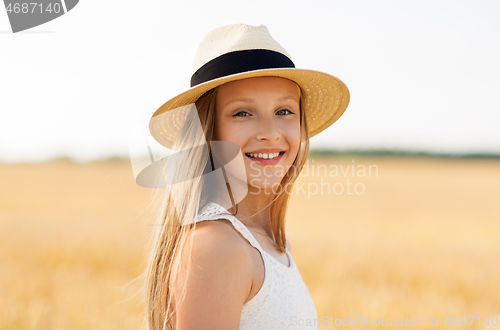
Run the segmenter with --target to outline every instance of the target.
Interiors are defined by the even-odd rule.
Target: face
[[[292,80],[276,77],[256,77],[230,82],[220,86],[216,98],[216,112],[214,140],[219,141],[231,141],[236,143],[240,146],[244,160],[250,192],[257,190],[272,191],[281,180],[296,158],[300,143],[300,94],[298,86]]]

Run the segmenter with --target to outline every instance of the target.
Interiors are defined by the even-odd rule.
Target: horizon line
[[[460,153],[454,152],[441,152],[417,150],[405,149],[373,148],[364,149],[358,148],[344,149],[322,148],[310,148],[308,158],[344,156],[359,156],[382,157],[415,157],[438,158],[474,159],[500,159],[500,153],[488,152],[464,152]],[[116,161],[125,161],[130,162],[130,157],[121,155],[113,155],[91,159],[84,161],[78,160],[78,158],[67,155],[62,155],[39,161],[19,161],[9,162],[0,159],[0,164],[38,164],[62,161],[67,161],[77,163],[90,163]]]

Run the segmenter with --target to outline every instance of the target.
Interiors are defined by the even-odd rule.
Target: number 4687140
[[[8,13],[26,13],[24,14],[31,13],[41,13],[46,12],[53,13],[51,12],[58,13],[61,11],[61,5],[57,2],[55,3],[49,3],[44,9],[42,3],[38,4],[39,3],[9,3],[6,9]]]
[[[453,316],[450,323],[450,318],[449,315],[443,323],[449,326],[466,326],[467,324],[467,318],[470,318],[469,326],[473,326],[472,325],[475,319],[477,319],[478,325],[481,325],[481,320],[479,316],[478,317],[472,316],[464,317],[466,316],[461,316],[460,318],[457,316]],[[482,324],[485,325],[490,326],[497,326],[498,324],[498,317],[493,315],[490,319],[490,317],[486,317]]]

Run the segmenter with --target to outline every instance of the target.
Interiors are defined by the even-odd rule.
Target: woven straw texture
[[[279,52],[292,59],[289,53],[279,44],[272,38],[266,26],[262,25],[256,27],[243,24],[236,24],[217,28],[211,31],[201,42],[196,53],[191,74],[194,74],[202,65],[219,56],[230,52],[251,49],[265,49],[272,50]]]

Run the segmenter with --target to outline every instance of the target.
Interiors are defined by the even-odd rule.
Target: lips
[[[260,165],[274,165],[278,163],[281,159],[283,157],[284,151],[280,151],[282,152],[278,152],[277,151],[278,155],[277,157],[269,158],[263,158],[263,153],[260,153],[260,157],[259,158],[259,153],[257,153],[257,157],[253,157],[256,153],[246,153],[245,155],[250,159],[256,163]],[[266,153],[264,154],[268,154],[270,153]]]
[[[280,152],[266,153],[246,153],[245,155],[251,158],[266,159],[273,159],[278,157],[284,154],[284,151]]]

